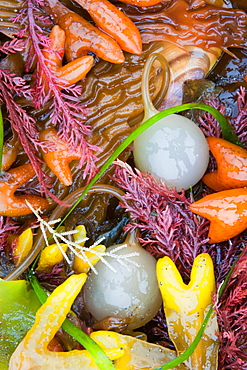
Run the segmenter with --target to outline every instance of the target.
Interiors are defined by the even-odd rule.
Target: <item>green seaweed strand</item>
[[[118,147],[111,155],[103,165],[100,170],[92,179],[86,187],[78,199],[75,203],[70,209],[58,226],[61,226],[66,219],[73,211],[91,188],[104,173],[108,168],[121,153],[143,132],[151,126],[161,119],[170,115],[176,113],[191,109],[200,109],[212,114],[216,118],[220,125],[223,135],[224,139],[236,144],[239,145],[239,140],[237,136],[233,131],[231,126],[225,117],[217,110],[213,107],[200,103],[189,103],[170,108],[156,114],[144,122],[127,137]]]
[[[82,330],[76,326],[66,318],[62,324],[62,328],[88,350],[88,351],[92,356],[99,369],[104,370],[116,370],[116,369],[112,362],[106,355],[102,348],[86,334]],[[47,294],[44,290],[39,283],[37,277],[31,272],[28,277],[33,289],[41,303],[44,304],[49,296]]]
[[[153,369],[156,370],[166,370],[171,369],[179,365],[189,358],[195,350],[200,341],[201,338],[204,332],[211,315],[213,311],[213,306],[211,306],[206,315],[203,322],[201,327],[198,332],[194,340],[188,348],[188,349],[175,359],[171,361],[160,367]],[[243,250],[233,263],[225,279],[221,285],[220,286],[218,292],[218,300],[219,300],[223,293],[232,275],[234,269],[238,261],[243,255],[245,252],[245,250]]]
[[[148,128],[161,119],[170,115],[176,113],[191,109],[200,109],[212,114],[216,118],[220,125],[224,139],[241,146],[241,144],[237,136],[233,131],[231,126],[223,115],[219,111],[212,107],[201,103],[190,103],[167,109],[156,114],[144,122],[123,141],[111,155],[98,172],[85,188],[78,199],[63,218],[58,227],[62,225],[67,218],[73,211],[91,188],[114,161],[138,136]],[[113,370],[115,367],[105,354],[103,350],[88,336],[66,319],[62,327],[65,331],[71,335],[88,350],[93,357],[99,368],[103,370]],[[188,358],[189,358],[196,348],[203,334],[213,310],[211,306],[194,340],[190,346],[185,352],[175,359],[154,370],[164,370],[173,368],[184,362]],[[29,279],[41,303],[44,303],[47,297],[46,293],[40,285],[32,271],[29,275]],[[232,269],[231,269],[223,285],[225,287],[231,275]],[[219,292],[218,297],[223,293],[223,287]]]

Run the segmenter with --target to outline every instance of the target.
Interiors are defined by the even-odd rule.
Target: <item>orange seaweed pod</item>
[[[113,63],[122,63],[124,60],[124,56],[120,47],[114,39],[94,26],[79,15],[69,9],[57,0],[46,0],[47,9],[50,14],[54,17],[54,21],[64,30],[66,38],[65,49],[66,59],[70,62],[77,58],[84,56],[89,52],[93,52],[100,58]]]
[[[82,57],[78,58],[64,66],[60,68],[56,72],[56,76],[68,82],[68,84],[73,84],[81,80],[85,79],[86,75],[90,70],[94,64],[94,60],[93,56],[87,55]]]
[[[208,137],[207,140],[210,150],[215,158],[217,162],[217,170],[214,171],[203,176],[202,180],[206,185],[212,189],[218,191],[246,187],[247,185],[247,150],[244,149],[223,139],[212,137]]]
[[[14,217],[27,215],[32,213],[32,212],[26,203],[27,200],[31,204],[33,208],[37,209],[38,208],[45,209],[49,206],[49,202],[46,199],[36,195],[26,194],[28,195],[15,195],[15,191],[22,185],[35,176],[35,172],[31,163],[28,163],[13,169],[9,170],[0,181],[0,215],[5,216]]]
[[[43,130],[40,134],[40,141],[47,141],[54,145],[54,151],[42,152],[43,158],[47,165],[51,170],[65,186],[71,185],[73,181],[71,171],[69,167],[69,163],[73,160],[79,160],[82,154],[80,149],[71,150],[69,144],[58,137],[57,132],[55,128],[50,128]]]
[[[98,57],[110,62],[115,63],[122,63],[124,60],[124,56],[121,49],[114,39],[102,32],[78,15],[75,13],[71,12],[60,18],[58,22],[61,27],[65,30],[66,36],[66,58],[70,61],[76,58],[86,54],[90,51],[95,53]]]
[[[47,65],[52,69],[56,69],[60,67],[62,67],[62,62],[64,55],[64,47],[66,39],[65,38],[65,33],[59,26],[55,25],[52,29],[50,34],[49,37],[51,40],[48,48],[43,50],[43,54],[46,59]]]
[[[247,227],[247,188],[226,190],[208,195],[198,201],[191,204],[190,209],[192,212],[197,214],[206,218],[211,222],[208,236],[210,239],[209,243],[217,243],[228,240],[244,231]]]
[[[141,36],[139,31],[133,22],[119,9],[107,0],[76,0],[77,3],[87,10],[93,20],[97,26],[115,39],[120,46],[122,50],[135,54],[139,55],[142,51],[142,43]]]
[[[140,7],[146,7],[155,5],[161,2],[161,1],[166,2],[162,0],[120,0],[121,2],[135,6]],[[169,2],[169,0],[166,1]]]
[[[62,62],[64,55],[65,41],[65,33],[59,26],[55,25],[52,29],[50,35],[51,43],[48,50],[44,50],[43,55],[45,56],[47,65],[53,70],[56,76],[66,81],[70,85],[75,83],[83,79],[85,79],[86,75],[92,67],[94,62],[93,56],[87,55],[76,59],[63,66],[62,67]]]
[[[18,139],[15,134],[12,139],[4,143],[2,157],[2,169],[3,171],[7,171],[11,166],[13,164],[17,157],[19,145],[19,139]]]

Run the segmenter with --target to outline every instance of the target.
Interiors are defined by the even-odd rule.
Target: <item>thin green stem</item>
[[[170,108],[158,113],[151,117],[141,125],[127,137],[111,155],[101,168],[97,175],[93,178],[85,188],[78,199],[70,209],[57,227],[61,226],[67,218],[73,211],[81,201],[91,188],[114,161],[138,136],[148,128],[161,119],[170,115],[176,113],[190,109],[200,109],[212,114],[218,121],[222,130],[223,138],[238,145],[241,145],[237,136],[233,131],[227,120],[219,111],[212,107],[201,103],[190,103]],[[84,333],[80,335],[78,333],[78,328],[74,330],[74,325],[67,320],[64,321],[63,328],[77,340],[91,353],[100,369],[115,369],[111,361],[110,361],[99,346],[95,349],[96,342],[94,342]],[[193,353],[201,339],[210,317],[213,310],[211,306],[197,335],[189,348],[181,355],[172,361],[156,369],[157,370],[163,370],[170,369],[182,363]],[[45,293],[39,284],[37,278],[30,272],[29,278],[34,289],[41,301],[44,300]],[[232,267],[223,285],[225,287],[231,275],[233,269]],[[219,297],[223,293],[224,287],[218,294]]]
[[[67,319],[65,319],[62,325],[62,328],[88,350],[89,353],[91,354],[100,370],[116,370],[112,362],[106,355],[102,348],[80,329],[72,323]],[[43,305],[47,301],[48,296],[44,290],[39,283],[37,278],[33,273],[29,273],[28,277],[31,284],[38,298]]]
[[[110,156],[107,160],[103,165],[100,170],[89,183],[73,206],[72,206],[58,226],[58,227],[62,225],[67,218],[73,211],[81,201],[90,189],[98,180],[119,155],[143,132],[148,128],[154,124],[161,119],[175,113],[191,109],[198,109],[206,111],[210,113],[217,119],[219,123],[223,133],[223,137],[227,140],[235,143],[239,142],[237,135],[233,132],[231,127],[227,120],[219,111],[212,107],[204,104],[198,103],[188,103],[190,104],[185,104],[175,107],[169,108],[163,111],[156,114],[143,123],[126,138]]]
[[[211,315],[213,312],[213,306],[211,306],[205,317],[201,327],[198,332],[194,340],[186,351],[184,352],[178,357],[162,366],[155,369],[153,370],[166,370],[171,369],[177,366],[182,363],[192,355],[200,341],[201,337],[202,337],[206,327]],[[246,249],[244,249],[236,259],[232,265],[225,279],[221,285],[218,291],[218,298],[219,300],[222,295],[227,285],[227,284],[231,278],[234,269],[238,261],[243,255],[246,251]]]
[[[181,364],[191,356],[199,343],[204,332],[211,315],[213,311],[213,307],[210,307],[210,308],[205,317],[201,327],[198,332],[194,340],[190,346],[189,345],[188,349],[175,359],[169,362],[162,366],[155,369],[153,370],[166,370],[171,369]]]

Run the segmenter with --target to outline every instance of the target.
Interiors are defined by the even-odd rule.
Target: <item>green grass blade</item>
[[[210,308],[203,322],[201,327],[198,332],[194,340],[188,349],[175,359],[164,365],[153,370],[165,370],[174,368],[174,367],[179,365],[192,355],[200,341],[211,315],[213,311],[213,307],[210,307]],[[218,292],[218,300],[222,295],[227,285],[227,284],[231,278],[234,269],[238,261],[243,255],[245,252],[245,250],[243,250],[233,263],[225,279],[221,285],[220,286]]]
[[[185,104],[175,107],[169,108],[163,111],[156,114],[143,123],[125,139],[111,155],[108,159],[103,165],[100,170],[93,178],[85,188],[81,195],[73,206],[72,206],[58,226],[58,227],[62,225],[65,220],[73,211],[80,202],[91,188],[114,161],[138,136],[148,128],[161,119],[170,115],[176,113],[191,109],[198,109],[203,110],[212,114],[216,118],[219,123],[222,130],[225,139],[228,138],[227,140],[235,143],[236,145],[239,141],[237,135],[233,132],[231,127],[227,120],[219,111],[212,107],[201,103],[188,103],[190,104]]]
[[[200,109],[212,114],[216,118],[220,125],[224,139],[238,145],[242,146],[237,136],[233,131],[231,126],[227,120],[219,111],[212,107],[201,103],[190,103],[167,109],[154,115],[142,124],[125,139],[111,155],[101,168],[99,172],[89,183],[73,206],[69,210],[60,223],[57,228],[63,224],[66,219],[73,211],[91,188],[98,180],[101,176],[124,150],[143,132],[148,128],[161,119],[170,115],[176,113],[191,109]],[[99,346],[89,337],[66,319],[62,327],[77,340],[91,353],[100,369],[106,370],[115,368],[111,361],[107,357]],[[154,370],[163,370],[170,369],[184,362],[195,350],[203,334],[211,314],[213,312],[213,308],[211,307],[208,312],[198,333],[191,345],[185,352],[175,359],[168,363]],[[46,293],[39,284],[37,279],[34,275],[30,274],[30,281],[35,291],[41,302],[45,301],[47,297]],[[82,334],[78,334],[78,329]],[[105,364],[107,360],[109,364]],[[228,277],[230,279],[230,273]]]
[[[188,348],[188,349],[175,359],[169,362],[162,366],[155,369],[153,370],[166,370],[171,369],[181,364],[191,356],[199,343],[204,332],[213,310],[211,306],[203,322],[201,327],[192,343]]]
[[[87,349],[94,359],[95,363],[96,363],[100,370],[116,370],[112,362],[106,355],[102,348],[80,329],[72,323],[67,319],[65,319],[63,325],[62,323],[62,328],[82,345]],[[46,293],[39,283],[37,277],[31,272],[28,277],[33,289],[41,303],[44,304],[48,297]]]

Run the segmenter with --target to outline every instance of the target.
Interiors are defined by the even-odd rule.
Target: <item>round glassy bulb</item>
[[[84,296],[85,304],[90,313],[99,321],[108,317],[115,317],[121,319],[130,318],[130,322],[127,329],[131,330],[140,327],[148,322],[155,316],[162,304],[162,300],[156,276],[156,261],[154,257],[141,247],[137,240],[133,244],[127,239],[127,246],[113,253],[123,255],[135,252],[139,253],[139,256],[131,257],[135,264],[129,263],[124,266],[116,259],[108,256],[104,257],[116,272],[113,271],[100,260],[96,265],[98,276],[93,272],[90,273],[84,287]],[[107,248],[107,253],[119,246],[117,245]]]
[[[209,151],[207,142],[202,132],[194,122],[187,118],[176,114],[173,114],[162,119],[143,132],[134,142],[134,159],[136,167],[142,172],[146,171],[154,176],[157,180],[162,179],[168,188],[176,187],[177,191],[186,190],[197,183],[201,179],[207,168],[209,159]]]

